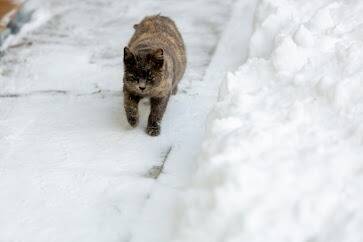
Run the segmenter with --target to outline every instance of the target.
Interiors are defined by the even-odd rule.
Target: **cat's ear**
[[[131,66],[135,65],[136,61],[135,62],[135,57],[131,50],[127,47],[124,47],[124,62],[126,66]]]
[[[152,55],[152,59],[157,68],[161,68],[163,66],[164,60],[164,53],[163,49],[159,48],[160,49],[156,49]]]

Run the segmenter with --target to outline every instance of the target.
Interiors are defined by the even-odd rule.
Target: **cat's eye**
[[[132,81],[137,81],[138,79],[135,75],[131,74],[128,74],[128,78]]]
[[[149,75],[147,78],[147,82],[149,82],[149,83],[154,81],[154,76],[153,75]]]
[[[147,78],[145,78],[149,81],[152,81],[154,78],[154,76],[153,76],[151,71],[148,71],[147,74]]]

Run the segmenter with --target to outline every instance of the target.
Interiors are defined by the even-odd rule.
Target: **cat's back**
[[[182,37],[176,25],[173,20],[168,17],[159,15],[145,17],[139,24],[134,25],[135,32],[131,39],[129,43],[129,47],[134,50],[149,48],[163,48],[166,53],[169,54],[175,67],[175,71],[176,79],[181,79],[186,67],[186,54],[184,42]]]
[[[166,41],[169,39],[175,41],[179,45],[184,45],[183,40],[173,20],[168,17],[163,16],[159,15],[150,16],[146,17],[138,24],[134,25],[135,32],[129,44],[134,46],[138,42],[142,40],[148,39],[151,41]]]

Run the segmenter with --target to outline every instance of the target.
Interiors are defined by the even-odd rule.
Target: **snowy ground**
[[[8,41],[6,54],[0,62],[0,241],[49,241],[196,242],[363,242],[363,213],[361,207],[363,203],[363,50],[363,3],[359,0],[307,0],[166,1],[56,0],[46,1],[32,0],[32,5],[39,5],[33,23],[25,28],[23,34]],[[132,33],[132,26],[145,15],[158,12],[172,16],[180,27],[187,44],[189,65],[179,93],[172,99],[163,122],[161,136],[153,139],[145,134],[147,103],[142,103],[142,122],[137,129],[128,128],[122,108],[121,80],[122,72],[122,49]],[[150,169],[166,160],[164,171],[156,181],[148,176]],[[233,73],[225,77],[226,71],[234,69]]]
[[[162,241],[170,232],[168,220],[158,219],[165,210],[169,217],[168,206],[174,203],[174,194],[189,180],[204,130],[204,121],[216,98],[218,82],[210,83],[204,80],[205,73],[212,59],[224,26],[227,24],[231,11],[231,1],[150,1],[138,0],[130,1],[92,0],[78,1],[68,0],[36,1],[30,2],[37,7],[33,23],[25,28],[28,34],[13,38],[0,62],[0,241],[34,241],[39,242],[62,241],[139,241],[144,236],[155,236],[155,241]],[[153,139],[145,134],[147,104],[142,104],[142,122],[137,129],[130,129],[124,116],[121,92],[122,66],[122,50],[132,33],[132,25],[148,14],[160,13],[174,18],[183,34],[187,45],[189,64],[178,95],[172,98],[163,123],[161,136]],[[171,148],[163,173],[157,181],[147,176],[152,167],[160,164]],[[163,222],[161,231],[152,233],[150,229],[157,222]]]
[[[219,101],[211,115],[202,152],[198,159],[198,171],[189,189],[185,192],[180,212],[181,216],[175,241],[222,242],[267,242],[363,242],[363,195],[363,16],[363,2],[359,0],[341,1],[322,0],[300,1],[274,0],[262,0],[258,3],[247,62],[225,80],[221,88]]]

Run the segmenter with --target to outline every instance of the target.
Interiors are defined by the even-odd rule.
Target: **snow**
[[[37,9],[32,22],[24,28],[22,33],[8,42],[6,52],[0,61],[0,241],[78,241],[136,241],[144,234],[148,234],[150,225],[146,222],[154,207],[159,217],[152,217],[153,222],[158,221],[162,225],[154,234],[156,240],[169,236],[172,216],[175,194],[189,181],[204,131],[205,120],[217,97],[219,81],[213,84],[204,81],[205,73],[213,56],[223,29],[229,18],[232,2],[207,0],[193,1],[121,1],[101,0],[87,1],[55,0],[48,1],[32,0],[32,7]],[[146,15],[160,13],[172,17],[180,28],[187,46],[189,63],[186,75],[181,84],[178,95],[172,97],[162,124],[162,133],[158,138],[149,137],[145,132],[148,107],[147,100],[140,105],[141,113],[140,125],[134,129],[130,128],[124,115],[121,90],[122,84],[122,50],[133,32],[132,26]],[[161,164],[171,147],[163,172],[157,180],[147,176],[152,168]]]
[[[198,169],[191,183],[186,190],[179,208],[180,218],[177,222],[177,232],[173,241],[204,241],[297,242],[325,241],[334,242],[363,242],[363,214],[361,209],[363,182],[363,142],[362,124],[363,118],[363,63],[362,59],[363,35],[362,29],[363,19],[361,13],[363,4],[360,0],[340,1],[321,0],[307,1],[261,0],[257,5],[253,34],[250,41],[249,58],[237,71],[228,75],[221,88],[219,101],[211,114],[201,153],[197,159]]]
[[[363,242],[362,226],[363,156],[363,70],[363,3],[359,0],[336,1],[330,0],[249,0],[223,1],[211,0],[181,1],[45,0],[31,0],[28,7],[36,9],[32,21],[2,47],[6,52],[0,61],[0,241],[61,241],[184,242],[188,241],[259,242]],[[145,135],[148,106],[147,99],[140,104],[141,122],[136,129],[129,128],[122,107],[122,49],[132,34],[132,26],[146,15],[160,13],[174,18],[184,37],[188,53],[188,68],[177,95],[172,97],[163,121],[161,135],[155,138]]]

